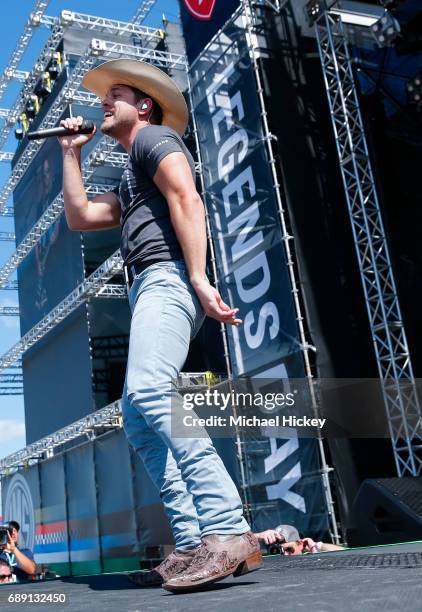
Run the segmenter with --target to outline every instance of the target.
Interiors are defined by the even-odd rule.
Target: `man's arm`
[[[21,569],[28,574],[34,574],[36,570],[36,563],[30,559],[16,547],[14,552],[16,560],[20,568]]]
[[[181,152],[171,152],[160,161],[153,178],[154,182],[166,199],[169,207],[171,221],[183,253],[188,270],[190,280],[207,315],[221,322],[238,325],[243,322],[235,316],[239,309],[229,307],[222,299],[217,290],[210,285],[205,273],[207,242],[204,206],[194,184],[190,167],[185,155]]]
[[[118,226],[120,222],[120,205],[116,194],[112,192],[106,193],[88,200],[83,183],[81,172],[81,149],[92,137],[94,133],[86,135],[77,134],[78,127],[82,121],[81,117],[62,120],[61,125],[75,130],[75,135],[59,138],[63,153],[63,192],[65,212],[68,225],[71,230],[89,230],[106,229]]]

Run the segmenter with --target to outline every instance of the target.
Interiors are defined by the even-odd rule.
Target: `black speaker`
[[[359,490],[354,503],[353,512],[355,520],[356,530],[353,535],[353,542],[349,541],[349,546],[359,546],[376,545],[422,540],[422,477],[399,478],[369,479],[364,481]]]

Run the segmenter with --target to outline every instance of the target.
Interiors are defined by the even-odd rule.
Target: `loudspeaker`
[[[355,519],[356,529],[354,533],[353,542],[349,541],[349,545],[356,546],[377,545],[412,541],[422,539],[422,477],[417,477],[369,479],[363,482],[356,497],[353,508],[353,514]]]

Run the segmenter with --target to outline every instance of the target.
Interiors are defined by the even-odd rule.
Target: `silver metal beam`
[[[8,475],[18,469],[52,456],[55,450],[59,451],[65,444],[84,436],[89,439],[93,439],[99,434],[104,433],[104,429],[121,429],[123,425],[121,409],[121,400],[118,400],[84,417],[8,456],[0,460],[0,476]],[[186,387],[190,388],[203,386],[209,388],[210,384],[216,384],[219,378],[214,376],[209,372],[201,373],[181,373],[178,380],[178,388]]]
[[[100,34],[101,33],[136,36],[141,39],[143,44],[157,44],[163,37],[163,31],[157,28],[142,26],[138,23],[132,22],[128,22],[80,13],[64,9],[58,17],[42,16],[39,21],[39,24],[50,28],[59,24],[65,28],[78,28],[85,31],[92,31]]]
[[[11,232],[0,232],[0,241],[15,241],[15,234]]]
[[[404,326],[373,172],[354,77],[352,64],[342,19],[324,10],[315,23],[317,40],[342,176],[371,330],[398,475],[403,476],[408,475],[417,476],[422,474],[422,415]]]
[[[63,88],[41,123],[38,129],[43,129],[55,126],[68,104],[72,102],[79,89],[79,86],[86,71],[94,65],[99,58],[109,58],[124,55],[134,57],[152,62],[159,67],[184,69],[186,65],[186,59],[184,55],[129,45],[123,43],[106,41],[98,39],[93,39],[85,52],[76,65]],[[32,141],[25,149],[15,166],[8,180],[1,190],[0,195],[0,214],[1,214],[13,190],[14,190],[42,145],[42,141]]]
[[[23,386],[11,387],[13,386],[0,386],[0,396],[10,396],[23,395],[24,391]]]
[[[61,15],[56,18],[43,15],[43,11],[35,10],[30,17],[30,27],[34,28],[42,24],[52,28],[52,32],[37,60],[36,64],[25,80],[24,85],[15,103],[7,116],[1,113],[0,117],[5,118],[6,122],[0,132],[0,148],[2,147],[23,108],[25,101],[25,96],[32,93],[37,81],[51,59],[51,55],[56,49],[63,36],[65,29],[69,27],[78,27],[82,29],[88,29],[99,33],[130,34],[137,36],[145,47],[156,44],[163,38],[164,32],[160,29],[142,26],[137,23],[129,23],[68,11],[62,11]],[[24,72],[11,69],[7,82],[16,76],[23,80]],[[48,5],[48,1],[43,4]],[[0,98],[2,93],[0,89]]]
[[[19,307],[17,306],[0,306],[0,316],[18,316],[19,314]]]
[[[28,20],[11,56],[8,64],[0,78],[0,99],[1,99],[7,87],[9,82],[18,66],[31,39],[34,31],[34,26],[30,19]],[[49,0],[37,0],[35,3],[33,13],[43,15],[49,4]]]
[[[13,152],[0,152],[0,162],[9,162],[13,160],[14,154]]]
[[[30,330],[8,351],[0,358],[0,370],[10,367],[13,364],[31,347],[35,344],[60,322],[70,314],[81,304],[88,299],[95,296],[98,291],[117,273],[121,271],[122,261],[119,249],[112,255],[95,271],[82,283],[77,287],[59,304],[38,323]]]
[[[123,299],[127,299],[127,291],[125,285],[117,284],[106,284],[99,289],[92,297],[97,298],[108,298]]]
[[[0,374],[0,384],[21,383],[23,382],[23,374],[21,373],[17,374],[7,373],[3,373],[5,374]]]
[[[46,68],[51,59],[51,55],[56,49],[63,37],[64,29],[60,26],[56,26],[52,31],[42,50],[34,67],[30,73],[7,116],[2,115],[5,121],[0,131],[0,148],[2,148],[8,137],[11,129],[14,127],[19,116],[23,112],[25,101],[25,96],[33,92],[36,84],[39,79],[40,75]]]
[[[17,452],[7,457],[0,460],[0,475],[3,476],[21,467],[26,466],[45,458],[46,453],[52,454],[56,448],[60,448],[67,443],[80,437],[85,436],[89,439],[93,438],[98,430],[103,430],[107,427],[116,428],[122,428],[121,408],[119,400],[51,434]]]
[[[9,258],[0,270],[0,288],[5,287],[10,276],[17,268],[21,262],[35,246],[40,238],[59,217],[64,208],[63,195],[61,191],[44,212],[39,219],[20,243],[14,252]],[[115,146],[115,142],[106,137],[101,140],[82,165],[82,176],[85,181],[89,180],[95,170],[95,166],[99,165],[97,161],[94,166],[93,160],[96,158],[97,151],[101,151],[102,155],[107,146],[111,148]],[[114,185],[102,184],[87,184],[86,189],[88,196],[93,196],[110,191],[114,188]]]
[[[55,126],[67,106],[72,100],[72,96],[78,89],[84,75],[87,70],[93,66],[96,61],[95,55],[93,55],[91,46],[89,47],[83,56],[79,60],[71,74],[69,80],[65,85],[53,103],[49,111],[40,124],[39,129],[43,129]],[[11,194],[25,173],[29,165],[43,144],[42,140],[40,141],[32,141],[28,144],[14,168],[12,173],[3,188],[0,197],[0,214],[3,209]]]
[[[138,8],[133,16],[131,20],[132,23],[142,23],[151,10],[155,4],[157,0],[141,0]]]
[[[18,288],[18,283],[15,279],[15,281],[10,281],[0,288],[0,290],[17,290]]]
[[[129,35],[133,35],[141,39],[144,45],[157,44],[163,37],[163,30],[140,25],[140,22],[128,22],[115,19],[108,19],[105,17],[100,17],[64,10],[58,18],[44,16],[41,20],[42,24],[50,26],[57,21],[64,27],[78,28],[85,31],[88,30],[99,33],[116,34],[120,36]]]
[[[11,71],[10,70],[8,75],[11,80],[15,80],[21,82],[25,82],[29,75],[29,72],[15,69],[16,70]]]
[[[97,39],[93,39],[92,44],[93,48],[101,55],[106,56],[124,56],[129,55],[152,63],[158,67],[168,69],[179,69],[184,70],[187,64],[185,55],[162,51],[155,49],[149,49],[145,47],[139,47],[116,41],[108,41]]]

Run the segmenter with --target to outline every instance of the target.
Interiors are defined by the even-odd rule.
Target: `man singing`
[[[176,379],[186,359],[190,342],[199,330],[206,315],[227,324],[239,325],[238,309],[229,307],[206,278],[206,233],[204,207],[195,187],[194,163],[181,138],[188,124],[188,110],[182,94],[170,77],[150,64],[128,58],[103,63],[86,74],[82,84],[101,98],[104,115],[101,131],[117,140],[130,155],[118,189],[88,201],[82,181],[80,167],[81,149],[93,136],[77,134],[82,117],[65,119],[61,124],[76,133],[60,139],[63,150],[63,190],[66,216],[69,227],[75,230],[92,230],[121,226],[121,248],[132,314],[128,360],[122,407],[124,427],[129,442],[142,459],[151,478],[158,489],[174,534],[177,549],[153,571],[132,573],[132,581],[141,586],[163,585],[167,590],[176,592],[198,588],[232,574],[239,575],[258,568],[262,563],[259,544],[243,516],[241,501],[235,486],[209,438],[183,438],[171,436],[171,380]]]

